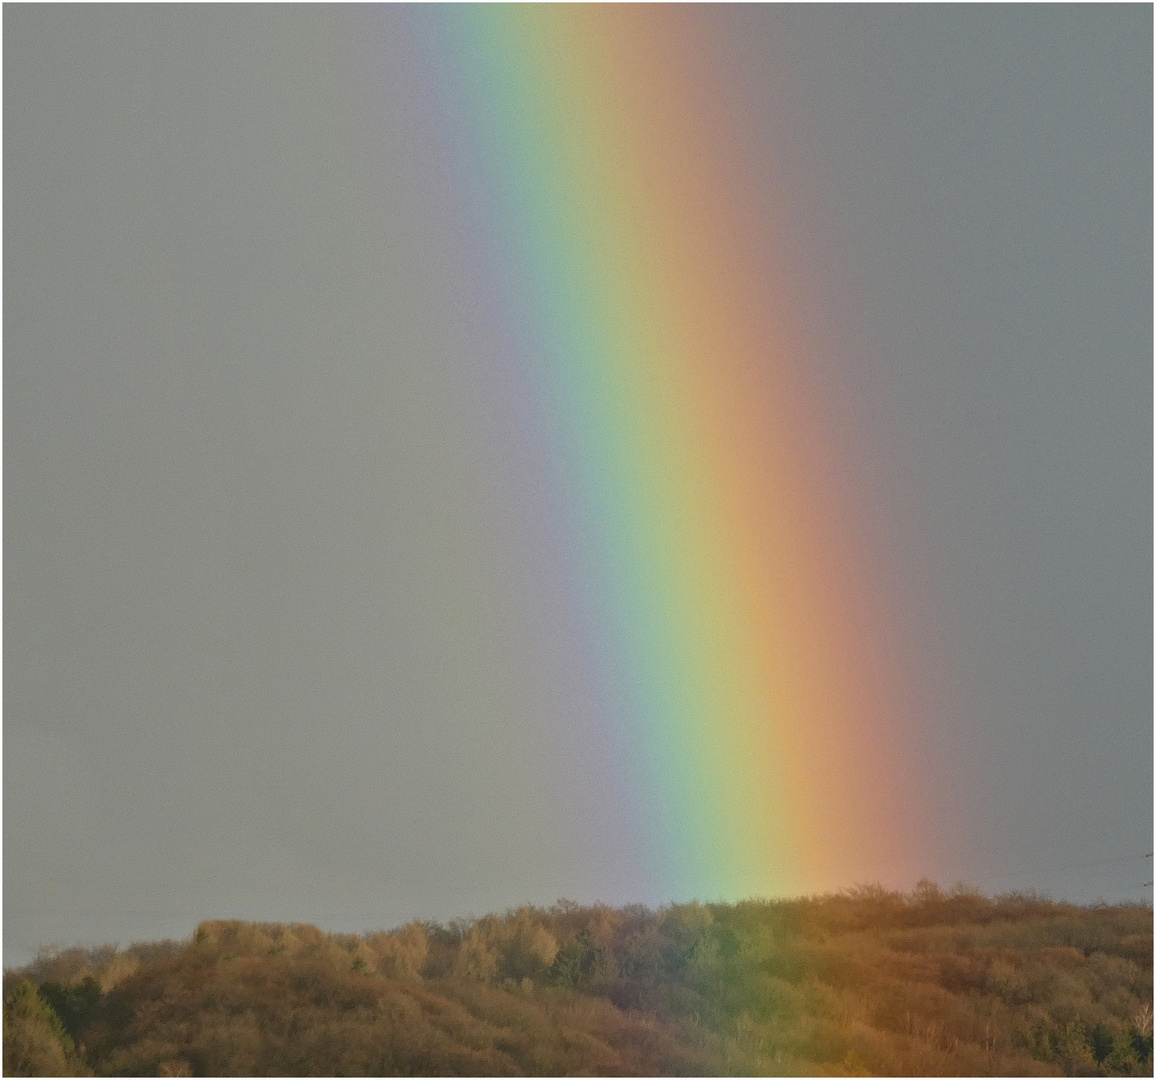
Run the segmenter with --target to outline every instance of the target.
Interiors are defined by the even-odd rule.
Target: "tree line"
[[[812,898],[621,908],[565,902],[450,922],[421,922],[365,935],[328,934],[310,925],[203,922],[188,941],[46,952],[25,968],[4,973],[4,1072],[9,1075],[565,1075],[1152,1075],[1152,907],[1145,905],[1075,906],[1026,893],[988,897],[963,885],[945,891],[924,880],[909,894],[871,886]]]

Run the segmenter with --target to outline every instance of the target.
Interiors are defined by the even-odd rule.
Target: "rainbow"
[[[611,719],[647,812],[642,827],[674,895],[719,898],[812,891],[902,872],[924,825],[909,787],[902,743],[917,725],[909,679],[866,540],[871,509],[850,479],[858,447],[833,418],[816,358],[823,336],[805,318],[794,269],[783,256],[735,135],[728,134],[696,11],[647,6],[477,6],[424,9],[418,17],[445,97],[474,230],[485,237],[488,263],[548,430],[572,526],[580,596],[613,707]]]

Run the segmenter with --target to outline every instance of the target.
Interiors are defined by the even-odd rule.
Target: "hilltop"
[[[925,881],[908,895],[871,887],[806,899],[619,909],[566,903],[444,924],[419,923],[368,935],[327,934],[309,925],[205,922],[189,940],[47,953],[4,976],[4,1072],[8,1075],[620,1075],[769,1074],[792,1075],[1152,1075],[1153,913],[1149,905],[1076,906],[1020,893],[990,898],[960,886],[946,893]]]

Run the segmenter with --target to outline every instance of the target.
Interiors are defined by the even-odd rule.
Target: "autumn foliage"
[[[419,923],[368,935],[325,934],[312,925],[203,922],[189,942],[44,953],[29,967],[4,973],[4,1072],[9,1075],[553,1075],[738,1074],[821,1075],[1152,1075],[1152,909],[1141,905],[1078,907],[1024,894],[988,898],[962,887],[945,893],[926,881],[909,895],[870,887],[818,898],[622,909],[566,903],[451,923]]]

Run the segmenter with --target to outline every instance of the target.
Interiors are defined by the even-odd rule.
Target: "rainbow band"
[[[775,262],[773,236],[744,231],[765,217],[743,183],[743,160],[711,125],[703,72],[695,69],[695,14],[645,6],[475,6],[439,9],[427,18],[466,112],[457,127],[483,195],[476,202],[519,333],[561,458],[607,683],[615,688],[626,747],[635,760],[664,877],[679,896],[729,897],[839,886],[894,862],[912,829],[897,794],[892,742],[904,695],[899,666],[873,638],[888,621],[853,541],[864,512],[837,476],[853,450],[825,419],[805,330],[794,317],[789,269]]]

